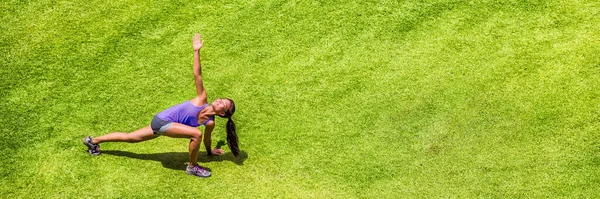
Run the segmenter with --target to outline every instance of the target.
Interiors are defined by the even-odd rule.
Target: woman
[[[157,114],[152,120],[150,125],[130,133],[115,132],[94,138],[87,136],[83,141],[88,148],[88,152],[92,155],[101,155],[99,144],[105,142],[124,142],[135,143],[152,139],[162,135],[175,138],[187,138],[191,139],[189,146],[189,164],[186,169],[186,173],[200,177],[208,177],[212,174],[197,164],[197,158],[202,138],[202,133],[197,127],[201,125],[205,125],[204,142],[208,155],[220,155],[224,154],[224,150],[216,148],[211,150],[211,134],[215,126],[214,115],[228,119],[226,126],[228,144],[233,153],[237,158],[239,151],[234,121],[231,118],[235,111],[235,105],[233,100],[227,98],[214,100],[210,105],[207,101],[207,95],[202,82],[202,74],[200,60],[200,51],[204,43],[199,34],[195,34],[193,39],[194,59],[194,74],[197,96],[190,100],[174,106]]]

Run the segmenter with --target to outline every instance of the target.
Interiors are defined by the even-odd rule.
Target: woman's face
[[[231,107],[231,103],[229,100],[225,99],[218,99],[214,101],[213,101],[212,105],[214,108],[216,113],[220,115],[224,115]]]

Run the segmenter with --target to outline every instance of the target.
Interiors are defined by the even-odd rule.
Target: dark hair
[[[239,155],[238,138],[236,132],[235,124],[231,117],[234,114],[235,110],[235,105],[234,101],[228,98],[224,98],[228,100],[229,100],[231,104],[231,108],[227,111],[226,111],[224,116],[218,115],[223,118],[228,118],[228,120],[226,124],[227,138],[227,142],[230,149],[235,157],[238,157]]]

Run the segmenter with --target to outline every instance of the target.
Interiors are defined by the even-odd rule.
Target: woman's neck
[[[216,114],[214,110],[214,107],[211,105],[209,105],[199,112],[199,115],[208,117],[212,116]]]

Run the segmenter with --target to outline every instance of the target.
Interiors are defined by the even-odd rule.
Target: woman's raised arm
[[[206,104],[207,102],[207,95],[205,89],[203,85],[202,76],[202,70],[201,65],[200,50],[203,46],[204,42],[201,38],[200,34],[196,34],[193,38],[194,60],[194,67],[193,65],[195,84],[196,86],[197,96],[201,102],[201,104]]]

